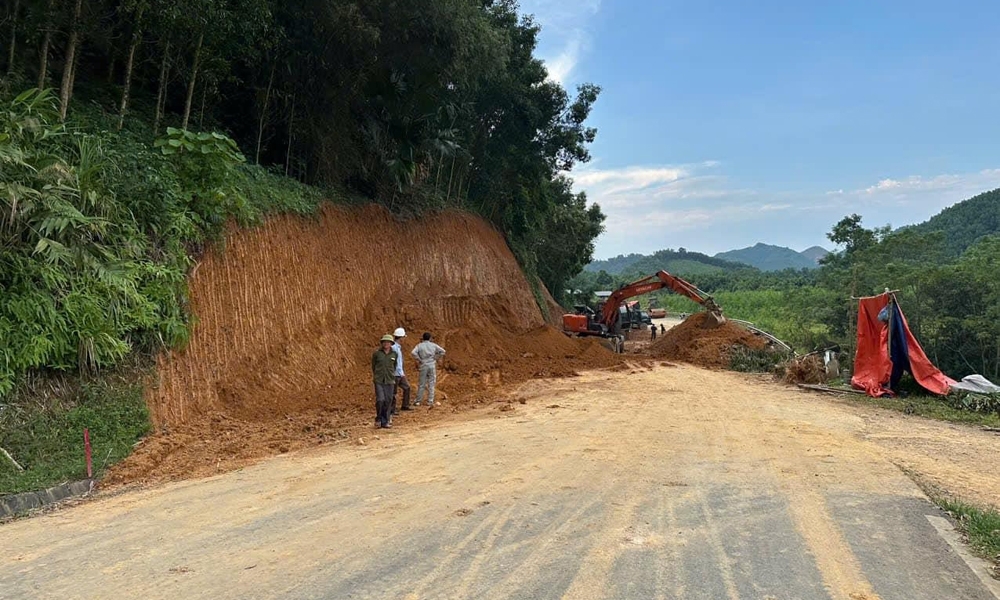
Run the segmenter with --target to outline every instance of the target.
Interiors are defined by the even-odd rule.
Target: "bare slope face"
[[[409,354],[423,330],[431,331],[449,353],[439,368],[439,386],[448,407],[481,400],[495,387],[535,377],[573,374],[575,369],[613,365],[617,359],[592,341],[577,342],[545,324],[528,284],[501,235],[481,219],[457,211],[405,223],[374,207],[352,209],[328,206],[317,219],[276,217],[256,229],[231,231],[223,251],[210,251],[193,272],[190,284],[191,308],[196,320],[188,347],[159,358],[159,383],[148,390],[147,399],[157,432],[111,475],[110,480],[160,479],[203,474],[257,457],[343,436],[344,429],[374,422],[370,358],[381,336],[402,325],[410,334],[402,344],[408,372],[415,388],[417,372]]]

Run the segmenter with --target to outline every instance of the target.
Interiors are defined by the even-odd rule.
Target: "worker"
[[[376,427],[385,428],[391,428],[391,414],[395,381],[395,371],[398,363],[396,351],[393,349],[395,344],[393,336],[387,334],[380,339],[380,346],[372,355],[372,366],[373,380],[376,397]]]
[[[401,327],[396,329],[393,335],[395,339],[393,349],[397,354],[397,364],[395,370],[395,387],[393,392],[392,411],[392,415],[397,415],[398,411],[396,408],[396,396],[399,389],[403,390],[402,399],[402,410],[407,411],[411,410],[410,404],[411,394],[411,387],[406,378],[403,365],[403,353],[400,341],[407,336],[404,328]]]
[[[422,341],[410,352],[417,362],[419,371],[418,389],[414,405],[419,406],[427,390],[427,406],[433,408],[435,401],[436,373],[436,364],[446,353],[444,349],[432,341],[432,334],[426,331],[422,337]]]
[[[655,342],[657,335],[657,327],[654,323],[650,326],[651,334],[651,340]]]
[[[660,326],[660,332],[661,334],[665,334],[666,330],[664,325],[662,323]]]

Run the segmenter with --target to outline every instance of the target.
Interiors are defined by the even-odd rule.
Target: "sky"
[[[832,248],[825,234],[844,216],[858,212],[868,227],[920,223],[949,205],[1000,186],[1000,6],[996,0],[840,0],[833,2],[788,0],[521,0],[522,12],[533,15],[542,28],[538,52],[553,78],[571,90],[588,81],[604,88],[589,122],[599,130],[591,162],[572,171],[576,189],[601,206],[607,217],[605,233],[597,240],[595,258],[681,247],[711,254],[764,242],[800,250],[816,245]]]

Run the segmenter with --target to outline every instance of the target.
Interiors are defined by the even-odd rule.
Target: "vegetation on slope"
[[[749,265],[733,262],[680,248],[679,250],[667,249],[658,251],[651,255],[634,254],[622,255],[610,259],[593,261],[586,266],[585,271],[593,273],[606,272],[611,275],[624,275],[650,274],[660,270],[666,270],[675,274],[689,274],[715,272],[745,268]]]
[[[819,270],[765,273],[749,268],[708,272],[689,276],[693,284],[715,296],[730,317],[747,320],[771,331],[803,352],[838,344],[851,360],[857,312],[856,297],[881,294],[886,288],[894,290],[911,328],[930,358],[948,375],[957,379],[976,372],[994,381],[1000,381],[1000,283],[995,276],[1000,259],[1000,225],[990,225],[989,215],[1000,210],[1000,193],[991,192],[951,207],[927,223],[894,231],[889,227],[865,228],[859,215],[850,215],[834,225],[828,237],[840,250],[824,259]],[[583,272],[571,284],[585,296],[595,289],[612,289],[630,281],[629,276]],[[693,302],[666,292],[655,294],[659,304],[677,312],[691,312],[699,308]],[[955,408],[996,413],[997,402],[958,403]],[[953,241],[967,234],[964,248],[956,255]],[[975,214],[983,214],[982,227],[972,228]],[[659,265],[647,264],[645,273],[653,273]]]
[[[949,255],[956,257],[978,241],[985,237],[997,234],[1000,230],[1000,189],[987,192],[947,208],[927,221],[910,228],[919,233],[929,233],[940,232],[944,237],[944,242]]]
[[[808,269],[817,268],[818,264],[815,259],[806,256],[789,248],[759,243],[751,247],[716,254],[716,258],[747,264],[764,271],[781,271],[787,269]]]
[[[12,479],[0,474],[0,493],[81,475],[82,462],[64,470],[56,448],[77,448],[80,425],[113,410],[88,390],[111,385],[123,426],[106,432],[91,424],[113,447],[129,447],[147,424],[143,412],[126,408],[143,371],[114,376],[116,367],[185,343],[188,333],[186,277],[195,257],[234,220],[247,226],[274,212],[312,213],[324,198],[377,202],[403,217],[451,207],[477,212],[502,230],[533,284],[539,278],[557,295],[592,256],[594,239],[603,230],[603,213],[573,189],[565,174],[590,158],[587,148],[597,132],[585,124],[600,89],[588,83],[571,95],[551,79],[534,53],[539,29],[511,0],[379,0],[361,3],[349,0],[21,0],[4,4],[0,96],[0,445],[25,461],[28,470]],[[55,402],[35,402],[36,377],[75,380]]]
[[[255,164],[267,165],[312,185],[346,187],[403,215],[455,205],[481,214],[502,230],[529,271],[533,265],[554,294],[591,258],[593,238],[602,230],[603,214],[572,191],[564,173],[590,158],[588,147],[597,133],[585,123],[601,89],[585,83],[572,95],[548,77],[544,64],[534,56],[539,29],[530,17],[520,17],[516,0],[154,0],[21,0],[6,5],[10,36],[5,43],[6,89],[59,87],[59,112],[63,119],[83,109],[77,95],[118,117],[113,130],[144,114],[156,137],[167,123],[185,130],[217,129],[232,137]]]

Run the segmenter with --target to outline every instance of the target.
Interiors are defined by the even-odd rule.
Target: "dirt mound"
[[[190,304],[196,321],[188,348],[159,358],[159,384],[147,391],[147,400],[156,432],[109,475],[108,482],[150,481],[204,475],[240,466],[260,457],[318,443],[349,439],[353,428],[370,427],[374,414],[369,360],[380,336],[402,325],[411,333],[403,342],[408,375],[416,388],[416,371],[408,353],[426,330],[449,352],[439,368],[439,390],[445,410],[495,399],[502,387],[534,377],[574,375],[575,370],[616,365],[619,358],[589,341],[573,340],[545,323],[530,287],[501,235],[481,219],[454,211],[405,223],[374,207],[350,209],[328,205],[317,219],[279,216],[252,230],[231,229],[223,251],[209,251],[190,277]]]
[[[726,368],[729,363],[729,351],[734,346],[743,346],[753,349],[761,349],[767,346],[766,341],[735,324],[728,322],[716,328],[705,328],[706,323],[711,319],[707,312],[700,312],[692,315],[683,322],[657,338],[656,342],[650,345],[648,352],[654,357],[684,362],[710,368]]]

